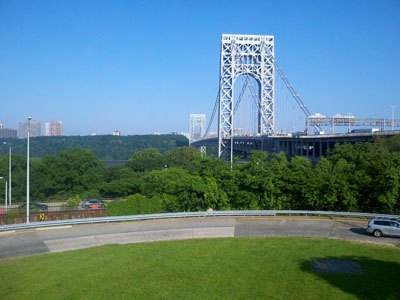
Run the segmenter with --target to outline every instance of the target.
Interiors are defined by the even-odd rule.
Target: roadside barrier
[[[171,213],[149,214],[122,216],[73,219],[27,223],[17,224],[13,224],[0,226],[0,231],[5,231],[29,229],[58,226],[85,224],[103,223],[146,220],[179,218],[200,217],[230,217],[241,216],[245,217],[256,216],[299,215],[342,217],[359,217],[363,218],[384,217],[399,218],[399,215],[391,215],[368,213],[346,212],[322,211],[289,210],[254,210],[244,211],[219,211],[187,212]]]

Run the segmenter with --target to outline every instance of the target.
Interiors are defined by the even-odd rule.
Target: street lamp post
[[[394,105],[392,106],[390,106],[392,111],[392,119],[391,126],[393,132],[394,129],[394,109],[398,106]]]
[[[5,198],[5,209],[7,209],[7,198]],[[7,190],[5,193],[5,197],[7,197]],[[0,177],[0,180],[4,179],[4,177]],[[7,182],[6,185],[7,187]]]
[[[12,173],[11,175],[12,170],[11,163],[12,165],[11,160],[12,158],[11,153],[12,149],[11,151],[11,146],[10,144],[9,151],[9,201],[10,207],[11,209],[12,201],[12,191],[11,193],[12,189]]]
[[[26,194],[27,201],[27,205],[26,220],[28,224],[29,222],[29,216],[30,210],[29,212],[30,201],[29,203],[30,197],[30,193],[29,189],[30,185],[30,172],[29,165],[30,165],[29,161],[30,155],[29,151],[30,143],[30,122],[32,118],[30,117],[28,117],[28,123],[27,142],[27,196]]]
[[[7,191],[8,184],[6,179],[5,186],[5,208],[7,212],[7,206],[8,198],[7,200],[8,190]]]
[[[11,145],[9,145],[9,170],[8,187],[8,196],[10,208],[11,208],[12,202],[12,152]],[[2,143],[6,145],[8,143],[6,142]]]

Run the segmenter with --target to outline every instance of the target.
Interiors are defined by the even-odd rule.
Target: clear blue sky
[[[107,134],[119,129],[123,134],[140,134],[157,132],[188,131],[189,113],[205,113],[210,117],[218,88],[220,39],[222,33],[275,35],[276,57],[287,75],[312,112],[320,112],[327,115],[352,112],[359,116],[390,117],[390,105],[400,105],[400,0],[270,1],[99,1],[50,1],[40,0],[18,1],[0,0],[0,122],[16,130],[19,122],[30,116],[42,122],[57,120],[64,121],[66,135]],[[395,113],[400,116],[400,106]]]

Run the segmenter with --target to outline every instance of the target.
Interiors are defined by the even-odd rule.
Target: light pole
[[[348,117],[348,133],[352,132],[351,131],[351,123],[352,117],[354,117],[353,113],[347,113]]]
[[[30,185],[30,180],[29,176],[30,176],[29,162],[30,152],[29,154],[30,140],[30,122],[32,118],[30,117],[28,117],[28,123],[27,142],[27,196],[26,194],[27,201],[27,205],[26,220],[28,224],[29,222],[29,216],[30,210],[29,212],[30,201],[29,203],[30,197],[30,193],[29,189]]]
[[[12,201],[12,191],[11,193],[12,189],[12,176],[11,171],[12,173],[11,162],[11,158],[12,160],[11,155],[11,144],[9,147],[9,204],[11,209]]]
[[[5,184],[5,208],[7,212],[7,201],[8,203],[7,199],[8,201],[7,197],[8,191],[7,190],[8,184],[6,179]]]
[[[398,106],[394,105],[392,106],[390,106],[392,110],[392,121],[391,126],[392,124],[391,128],[392,126],[392,132],[394,129],[394,109]]]
[[[5,198],[5,209],[7,209],[7,198]],[[7,190],[5,193],[5,197],[7,197]],[[4,177],[0,177],[0,180],[4,179]],[[6,185],[7,187],[7,183],[6,181]]]
[[[11,208],[12,202],[12,167],[11,169],[12,163],[12,152],[11,145],[9,145],[9,170],[8,187],[8,196],[10,208]],[[2,143],[6,145],[8,143],[6,142]]]

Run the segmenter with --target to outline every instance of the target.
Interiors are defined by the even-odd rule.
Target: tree
[[[399,199],[400,158],[399,152],[392,153],[389,149],[378,143],[361,143],[353,145],[346,144],[336,146],[333,151],[327,158],[335,163],[342,160],[348,163],[349,180],[350,184],[357,193],[357,207],[364,211],[385,213],[389,213],[393,211],[395,206]]]
[[[142,190],[144,195],[148,197],[153,197],[157,195],[167,195],[175,197],[178,201],[178,205],[181,211],[190,211],[205,210],[209,208],[216,209],[224,209],[228,207],[226,194],[218,186],[215,180],[211,178],[203,179],[199,176],[194,174],[191,174],[184,170],[179,168],[169,168],[164,170],[154,170],[146,174],[143,178],[143,186]]]
[[[138,175],[130,177],[123,178],[109,182],[105,182],[101,185],[99,189],[100,193],[103,197],[110,198],[124,197],[135,194],[141,192],[142,182],[142,178]]]
[[[400,152],[400,135],[395,135],[391,137],[378,137],[375,143],[378,145],[383,147],[387,149],[391,152]]]
[[[238,196],[240,181],[239,175],[240,173],[240,167],[234,163],[232,166],[228,163],[220,159],[212,157],[207,156],[201,160],[200,164],[196,172],[201,178],[213,178],[215,181],[219,189],[225,194],[227,198],[229,203],[229,207],[234,208],[240,209],[242,205],[241,197]]]
[[[271,175],[268,169],[268,157],[266,152],[257,151],[252,153],[251,157],[250,162],[242,167],[239,175],[240,190],[247,192],[247,196],[252,195],[250,202],[248,203],[249,207],[242,207],[248,209],[265,209],[270,208],[269,202],[269,198],[272,188],[272,184]]]
[[[315,169],[315,180],[314,185],[317,192],[317,201],[314,209],[321,210],[329,210],[352,211],[357,209],[357,190],[353,188],[349,177],[355,166],[350,165],[343,159],[337,161],[335,164],[331,161],[325,158],[322,158],[317,165]]]
[[[154,148],[150,148],[145,150],[135,153],[129,161],[128,166],[132,168],[135,172],[142,172],[163,168],[164,166],[163,157],[159,151],[159,150]]]
[[[317,197],[316,192],[312,183],[315,182],[315,179],[311,162],[307,158],[303,157],[293,157],[289,165],[288,173],[285,179],[285,193],[287,193],[289,198],[288,203],[290,209],[313,209],[317,204]]]
[[[186,170],[190,171],[194,171],[198,169],[201,163],[202,158],[199,149],[191,147],[179,147],[181,148],[176,148],[165,153],[165,162],[168,167],[180,167]]]
[[[289,171],[289,164],[285,154],[281,152],[272,155],[269,165],[272,185],[272,188],[270,192],[270,206],[269,204],[270,209],[289,209],[289,198],[285,191],[285,179]]]
[[[166,151],[171,150],[177,147],[188,146],[188,139],[182,135],[170,134],[165,134],[161,135],[144,135],[122,136],[103,135],[89,136],[50,136],[32,137],[30,141],[31,145],[31,158],[42,158],[48,155],[53,155],[58,156],[64,151],[71,148],[77,148],[90,149],[99,159],[108,161],[117,160],[127,160],[131,157],[133,153],[149,148],[157,148],[162,154]],[[26,139],[2,139],[13,144],[13,154],[26,155]],[[8,153],[8,145],[4,145],[0,142],[0,155],[4,155]]]
[[[37,166],[36,172],[46,175],[41,179],[42,189],[41,189],[46,197],[59,197],[63,198],[78,194],[82,196],[87,195],[91,195],[95,196],[102,180],[101,175],[104,166],[90,150],[82,149],[69,149],[65,151],[58,157],[52,156],[48,156],[43,159],[41,164]]]

